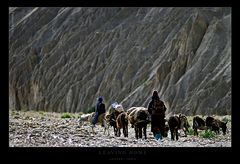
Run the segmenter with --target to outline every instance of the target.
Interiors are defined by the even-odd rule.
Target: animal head
[[[189,123],[186,116],[184,114],[180,114],[179,116],[180,122],[180,129],[184,128],[183,127],[187,129],[190,127]]]

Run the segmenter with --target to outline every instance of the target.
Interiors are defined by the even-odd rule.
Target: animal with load
[[[119,132],[119,128],[117,126],[117,119],[118,115],[122,113],[123,111],[124,113],[124,110],[122,106],[122,105],[115,103],[115,105],[109,108],[109,109],[106,113],[105,118],[107,122],[108,126],[112,126],[114,131],[114,135],[116,136],[120,135],[118,134]]]
[[[186,137],[190,126],[186,115],[182,114],[170,116],[167,120],[165,117],[166,108],[162,101],[158,101],[160,102],[159,109],[162,110],[157,110],[157,105],[153,103],[153,107],[152,114],[149,113],[149,109],[144,107],[132,107],[125,111],[121,105],[117,104],[113,108],[109,108],[109,110],[105,113],[100,114],[97,120],[97,124],[103,125],[104,129],[104,134],[107,129],[109,135],[109,127],[112,126],[114,131],[114,135],[117,137],[121,137],[121,130],[122,128],[122,133],[124,137],[128,137],[129,135],[128,125],[130,124],[133,129],[134,127],[135,137],[137,139],[142,138],[147,139],[147,126],[150,122],[152,124],[152,120],[153,116],[157,115],[163,116],[158,118],[159,120],[154,121],[161,121],[161,126],[152,126],[151,130],[154,138],[158,140],[168,136],[168,132],[170,129],[170,135],[171,140],[179,140],[180,135],[179,130],[183,130],[185,138]],[[225,136],[227,129],[227,123],[214,118],[210,116],[207,117],[206,120],[198,116],[194,116],[193,119],[192,126],[194,134],[198,136],[198,130],[204,130],[209,129],[219,135],[220,128]],[[81,126],[85,122],[92,123],[95,113],[93,112],[88,114],[84,114],[80,116],[79,123]],[[93,127],[92,126],[92,130],[95,134]]]
[[[123,129],[123,131],[124,137],[128,137],[128,116],[126,112],[122,112],[117,116],[116,123],[117,129],[117,133],[116,133],[119,138],[121,134],[121,131],[119,130]]]
[[[146,134],[147,128],[147,124],[150,123],[149,113],[148,112],[147,108],[141,107],[135,107],[135,109],[130,112],[128,116],[129,120],[129,121],[132,125],[133,128],[134,126],[135,134],[136,139],[141,138],[142,138],[142,134],[143,134],[145,139],[147,139],[147,132]]]

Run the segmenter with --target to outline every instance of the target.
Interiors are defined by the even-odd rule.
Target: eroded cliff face
[[[82,7],[72,8],[53,8],[37,7],[33,8],[15,7],[9,7],[9,103],[10,109],[42,110],[60,112],[76,112],[85,111],[94,105],[98,96],[102,95],[108,108],[113,101],[121,102],[125,109],[134,106],[146,106],[151,98],[152,91],[156,89],[168,108],[167,113],[171,112],[176,113],[181,112],[189,115],[196,114],[231,114],[231,8],[135,8],[131,7],[107,8],[96,7],[92,8]]]

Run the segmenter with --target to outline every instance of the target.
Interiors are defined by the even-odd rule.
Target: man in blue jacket
[[[99,97],[95,108],[95,115],[93,119],[93,122],[92,123],[94,127],[97,122],[99,115],[100,115],[106,112],[105,105],[103,102],[103,97]]]

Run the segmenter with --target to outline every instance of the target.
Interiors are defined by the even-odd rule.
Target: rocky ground
[[[75,118],[61,118],[62,114],[58,113],[38,112],[34,112],[30,111],[26,112],[9,111],[9,147],[231,147],[231,121],[229,121],[228,126],[228,132],[224,137],[221,132],[220,134],[213,138],[204,138],[200,136],[198,137],[191,135],[189,135],[186,137],[181,136],[179,140],[177,141],[171,141],[170,134],[165,138],[160,141],[155,140],[150,130],[149,126],[147,130],[148,139],[135,139],[134,134],[135,136],[134,129],[129,126],[129,134],[128,138],[122,137],[115,137],[113,134],[113,130],[114,129],[110,128],[110,136],[104,134],[104,130],[102,127],[97,125],[95,129],[97,133],[96,135],[92,135],[90,126],[87,122],[80,127],[78,123],[78,118],[79,114],[75,114]],[[226,116],[229,120],[230,116]],[[181,130],[180,133],[182,135]]]

